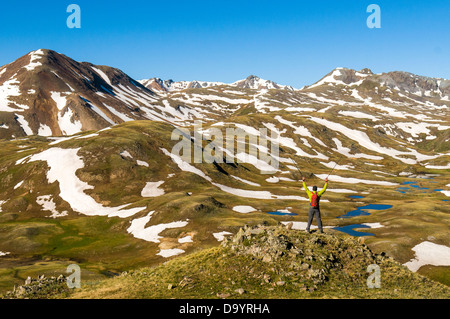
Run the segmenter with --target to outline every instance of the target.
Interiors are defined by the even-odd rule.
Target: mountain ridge
[[[245,79],[239,80],[235,82],[229,84],[222,82],[195,81],[183,81],[175,82],[171,79],[167,80],[163,80],[159,78],[153,78],[149,79],[139,80],[139,82],[148,88],[153,89],[160,92],[168,92],[179,91],[188,89],[201,88],[205,88],[224,85],[257,90],[264,89],[282,89],[295,90],[292,86],[280,85],[272,81],[262,79],[254,75],[250,75]]]
[[[29,53],[0,68],[0,138],[15,138],[29,135],[58,136],[70,135],[89,130],[97,130],[132,120],[150,120],[163,121],[177,125],[191,125],[196,119],[205,122],[220,121],[240,112],[256,112],[265,113],[282,109],[300,109],[307,105],[349,106],[363,105],[367,108],[377,108],[400,119],[405,112],[396,109],[418,110],[422,108],[435,109],[442,113],[450,104],[450,80],[424,77],[405,72],[396,71],[387,73],[375,74],[369,69],[357,71],[345,68],[336,68],[317,82],[299,90],[251,75],[245,79],[229,84],[218,82],[186,81],[176,82],[154,78],[147,81],[136,81],[121,70],[107,66],[100,66],[85,62],[78,62],[62,54],[49,50],[41,49]]]

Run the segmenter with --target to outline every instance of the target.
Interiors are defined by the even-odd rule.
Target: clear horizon
[[[338,66],[359,70],[367,67],[376,73],[403,71],[429,77],[450,79],[450,18],[450,2],[442,0],[427,1],[349,1],[283,1],[275,3],[271,1],[221,1],[211,2],[202,0],[192,3],[185,1],[173,1],[169,4],[137,0],[132,6],[117,2],[73,0],[69,1],[46,1],[42,3],[27,1],[3,4],[3,11],[9,13],[0,20],[2,49],[0,53],[0,65],[5,65],[31,51],[43,48],[54,50],[76,60],[119,68],[136,80],[158,77],[165,80],[184,81],[205,81],[231,83],[251,75],[298,88],[315,83]],[[365,23],[369,14],[366,9],[372,2],[381,6],[381,29],[369,29]],[[81,29],[69,29],[65,22],[70,15],[66,10],[70,3],[77,3],[81,9]]]

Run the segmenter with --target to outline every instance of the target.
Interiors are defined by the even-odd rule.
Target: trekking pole
[[[337,162],[331,171],[328,175],[326,179],[328,179],[328,178],[334,170],[342,160],[342,159],[338,161],[340,162]]]
[[[293,161],[292,157],[290,157],[291,160],[297,169],[300,173],[302,177],[304,177],[303,173],[301,171],[294,160]],[[318,178],[313,172],[312,175],[316,177],[317,178]]]
[[[303,174],[296,163],[292,158],[290,155],[290,158],[293,163],[303,178],[304,175]]]

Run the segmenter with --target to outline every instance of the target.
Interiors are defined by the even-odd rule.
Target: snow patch
[[[103,80],[111,86],[112,85],[110,80],[108,76],[101,70],[97,68],[94,67],[90,67],[99,75],[100,75]]]
[[[256,211],[256,209],[251,206],[241,205],[237,206],[235,206],[233,207],[233,211],[240,213],[248,213]]]
[[[63,217],[68,215],[68,211],[64,211],[60,213],[56,210],[56,204],[55,204],[51,195],[42,195],[44,196],[40,196],[36,199],[36,203],[42,206],[43,210],[52,212],[52,215],[48,216],[50,218],[54,218]]]
[[[28,123],[25,119],[23,115],[19,115],[15,114],[17,118],[17,120],[20,124],[22,128],[27,136],[33,135],[33,132]]]
[[[127,151],[125,151],[127,150],[123,151],[119,154],[123,157],[128,157],[132,159],[133,158],[131,154]]]
[[[228,235],[232,235],[232,233],[226,231],[222,231],[222,232],[213,233],[213,235],[218,241],[222,241],[224,240],[224,236]]]
[[[2,212],[2,205],[7,202],[5,201],[0,200],[0,212]]]
[[[14,190],[15,190],[22,186],[24,182],[25,181],[22,181],[20,182],[14,186]]]
[[[39,60],[43,57],[44,53],[40,48],[39,50],[35,51],[29,53],[30,57],[30,61],[28,65],[24,67],[29,71],[30,71],[34,70],[37,67],[42,66],[42,63],[37,60]]]
[[[355,178],[351,178],[343,177],[335,175],[329,175],[328,179],[331,181],[335,182],[348,183],[353,184],[360,183],[372,185],[393,186],[399,185],[398,183],[394,183],[385,181],[380,181],[366,180]],[[327,178],[327,174],[316,174],[317,178],[323,179]]]
[[[425,265],[442,266],[450,266],[450,248],[444,245],[440,245],[427,241],[425,241],[413,247],[412,249],[415,253],[415,257],[408,262],[404,264],[407,267],[414,272],[418,271],[421,267]]]
[[[141,192],[141,196],[144,197],[157,197],[162,195],[166,192],[163,189],[157,188],[164,183],[164,181],[160,181],[158,182],[147,182],[145,187],[144,188]]]
[[[46,125],[41,123],[39,128],[38,131],[38,135],[41,136],[52,136],[52,131],[50,127]]]
[[[236,176],[230,175],[231,177],[240,181],[249,185],[254,186],[258,186],[258,187],[261,185],[244,179]]]
[[[55,102],[57,106],[58,110],[60,110],[60,111],[66,106],[67,102],[67,101],[66,97],[62,96],[60,92],[49,92],[51,93],[51,97]]]
[[[149,167],[149,164],[147,162],[143,161],[137,160],[137,164],[140,166]]]
[[[126,204],[118,207],[106,207],[98,203],[83,191],[95,188],[94,187],[82,181],[77,177],[76,172],[80,169],[84,168],[84,162],[77,154],[80,148],[72,149],[51,148],[34,155],[30,158],[30,162],[39,161],[45,161],[49,167],[47,174],[47,178],[50,183],[58,182],[60,190],[59,196],[69,204],[74,211],[90,216],[100,216],[119,217],[124,218],[129,217],[145,209],[147,207],[138,207],[127,209],[123,209],[130,204]]]
[[[126,230],[130,233],[136,238],[142,239],[150,242],[159,243],[161,238],[164,238],[158,235],[166,229],[174,228],[178,228],[185,227],[188,223],[188,221],[179,221],[170,223],[154,225],[153,226],[145,227],[148,222],[149,222],[152,215],[155,211],[151,211],[148,215],[140,218],[135,219],[131,221],[131,226]]]
[[[273,176],[273,177],[268,178],[267,177],[266,182],[273,183],[277,183],[281,180],[277,177]]]
[[[181,243],[186,243],[193,242],[192,237],[189,235],[178,239],[178,242]]]
[[[158,255],[159,255],[165,258],[166,258],[178,255],[184,253],[185,251],[181,249],[175,248],[171,249],[161,249],[159,253],[155,254]]]
[[[67,108],[67,110],[63,113],[65,114],[58,113],[58,124],[62,133],[65,135],[73,135],[81,132],[82,130],[82,125],[81,121],[73,120],[73,116],[74,114],[71,108]]]

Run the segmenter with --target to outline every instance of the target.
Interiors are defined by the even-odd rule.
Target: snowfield
[[[152,211],[146,216],[140,218],[132,219],[130,227],[126,230],[135,237],[150,242],[159,243],[162,236],[159,236],[159,234],[166,229],[174,228],[178,228],[185,227],[188,223],[188,221],[180,221],[163,224],[153,225],[154,226],[145,227],[150,220],[152,215],[153,215],[154,211]]]
[[[56,204],[55,204],[51,195],[42,195],[44,196],[39,196],[36,201],[37,204],[41,205],[43,210],[48,211],[49,211],[53,214],[47,217],[51,218],[55,218],[62,217],[69,215],[67,211],[60,212],[56,210]]]
[[[174,256],[181,254],[185,252],[183,249],[174,248],[172,249],[161,249],[159,253],[155,254],[161,256],[165,258],[171,257]]]
[[[385,181],[380,181],[366,180],[355,178],[351,178],[343,177],[335,175],[330,175],[328,178],[330,182],[337,182],[353,184],[361,183],[366,184],[372,185],[393,186],[399,185],[398,183],[394,183]],[[321,179],[325,179],[327,176],[327,174],[316,174],[317,177]]]
[[[29,53],[30,59],[30,61],[28,65],[24,67],[29,71],[31,71],[35,69],[36,67],[41,66],[42,66],[42,63],[37,60],[39,60],[43,57],[44,53],[41,49],[34,51]]]
[[[444,266],[450,266],[450,248],[444,245],[440,245],[427,241],[425,241],[413,247],[412,249],[415,253],[415,257],[408,262],[404,264],[407,267],[412,271],[417,272],[423,265]]]
[[[256,209],[251,206],[241,205],[237,206],[235,206],[233,207],[233,211],[240,213],[250,213],[256,211]]]
[[[83,191],[95,188],[94,187],[82,181],[76,176],[76,172],[84,167],[84,162],[77,154],[80,148],[74,149],[50,148],[40,153],[33,155],[28,162],[41,161],[45,161],[50,168],[47,173],[47,178],[50,183],[58,182],[60,190],[59,196],[68,203],[74,211],[91,216],[107,216],[111,217],[115,216],[123,218],[129,217],[145,209],[147,207],[140,207],[124,209],[128,204],[117,207],[106,207],[98,203]]]
[[[157,197],[162,195],[165,193],[164,189],[160,189],[159,186],[161,186],[164,182],[165,181],[161,181],[157,182],[148,182],[142,191],[141,194],[142,197]]]
[[[224,236],[228,235],[232,235],[232,233],[226,231],[222,231],[222,232],[213,233],[213,235],[218,241],[222,241],[224,240]]]

